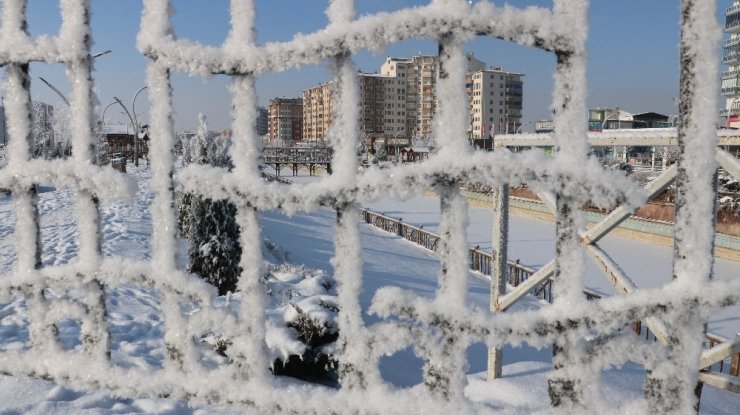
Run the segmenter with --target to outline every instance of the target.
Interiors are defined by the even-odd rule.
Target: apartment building
[[[495,133],[513,133],[522,125],[523,89],[522,74],[507,72],[501,67],[491,69],[485,69],[469,72],[467,76],[466,87],[469,98],[469,116],[468,137],[475,139],[487,138]]]
[[[317,86],[303,91],[303,139],[310,142],[324,140],[331,124],[332,118],[332,100],[333,82],[325,84],[321,84]]]
[[[364,139],[371,138],[384,141],[390,154],[409,144],[414,136],[430,136],[432,132],[432,121],[439,106],[436,95],[436,85],[439,74],[439,60],[437,56],[418,55],[407,58],[388,57],[381,67],[380,74],[357,73],[360,95],[360,107],[358,111],[358,126]],[[485,69],[486,65],[472,54],[467,54],[467,60],[470,121],[468,132],[471,137],[488,136],[481,131],[485,128],[487,132],[492,124],[500,132],[514,132],[521,124],[522,108],[523,74],[505,72],[503,68]],[[319,85],[303,91],[304,103],[304,137],[309,140],[324,139],[331,123],[332,113],[332,83]]]
[[[430,136],[432,131],[432,121],[438,108],[438,102],[436,98],[436,84],[439,77],[439,61],[438,56],[418,55],[406,58],[388,57],[382,66],[380,71],[381,75],[395,77],[405,80],[407,93],[405,98],[406,120],[406,131],[412,131],[419,136]],[[470,53],[466,55],[468,72],[481,70],[485,68],[485,63],[475,58],[474,54]]]
[[[722,63],[728,65],[728,70],[722,73],[721,86],[721,93],[726,99],[725,109],[722,111],[722,115],[726,116],[726,127],[740,127],[740,16],[740,0],[734,0],[732,6],[725,10],[726,19],[725,30],[731,37],[724,42],[724,53]]]
[[[275,98],[270,101],[268,109],[268,133],[271,140],[283,140],[284,142],[299,141],[303,138],[303,99],[299,98]]]
[[[394,139],[403,139],[410,140],[410,129],[406,129],[406,82],[402,79],[377,74],[357,73],[360,96],[358,112],[358,124],[363,137],[372,137],[379,140]],[[304,107],[304,137],[308,140],[324,140],[331,125],[332,117],[333,82],[326,84],[322,84],[303,91]]]
[[[261,137],[267,135],[269,131],[269,113],[267,108],[259,106],[258,109],[257,130],[257,134]]]

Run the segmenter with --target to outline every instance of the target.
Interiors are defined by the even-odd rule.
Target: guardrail
[[[721,360],[717,363],[712,365],[707,368],[708,372],[721,373],[725,373],[731,376],[740,377],[740,353],[735,353],[730,358]],[[710,349],[717,345],[719,345],[727,342],[730,340],[712,333],[706,333],[707,342],[704,348]],[[727,361],[730,364],[726,364]]]
[[[362,214],[365,222],[387,232],[397,235],[426,248],[432,251],[436,251],[439,244],[440,237],[434,233],[419,227],[404,222],[400,219],[393,218],[364,208]],[[518,259],[514,261],[507,261],[507,282],[514,287],[518,287],[537,271],[521,264]],[[492,254],[481,250],[477,246],[469,249],[470,269],[491,276],[491,268]],[[740,353],[736,353],[729,357],[707,367],[707,372],[724,374],[735,377],[740,376]],[[552,304],[554,279],[550,277],[535,288],[529,293]],[[637,335],[648,341],[658,341],[657,337],[647,326],[640,321],[635,321],[629,327]],[[729,341],[721,336],[711,333],[706,333],[705,349],[709,350],[718,345]],[[583,292],[588,301],[601,299],[602,295],[592,290],[584,289]]]
[[[426,248],[432,251],[436,251],[439,243],[440,237],[434,233],[419,227],[405,223],[400,219],[393,218],[367,209],[363,209],[363,218],[365,222],[385,231],[397,235]],[[471,270],[477,271],[485,275],[491,275],[491,253],[481,251],[477,246],[469,249],[470,260],[469,265]],[[521,265],[518,259],[514,261],[508,261],[507,272],[508,283],[516,287],[528,279],[537,270]],[[553,299],[553,287],[554,279],[549,278],[532,290],[532,294],[551,303]],[[590,300],[602,298],[600,294],[590,290],[584,290],[584,295]]]

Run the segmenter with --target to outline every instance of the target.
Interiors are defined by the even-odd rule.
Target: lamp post
[[[0,114],[1,119],[2,121],[2,125],[0,128],[0,132],[2,133],[3,137],[3,145],[6,146],[7,144],[7,137],[6,128],[5,115],[4,96],[0,97],[2,110],[2,114]]]
[[[533,124],[533,122],[531,121],[527,121],[519,126],[516,131],[515,134],[520,134],[522,130],[523,127],[529,124]]]
[[[55,87],[49,82],[42,77],[38,78],[45,84],[62,99],[65,104],[66,104],[69,108],[70,104],[67,98]],[[110,49],[105,51],[96,53],[90,56],[95,59],[99,57],[113,52]]]
[[[602,131],[606,128],[607,121],[615,115],[616,115],[618,118],[620,114],[620,110],[618,106],[615,112],[607,116],[602,123],[601,129]],[[614,148],[614,152],[613,155],[616,159],[616,148]],[[625,148],[625,152],[624,157],[626,160],[626,145]],[[618,128],[620,127],[618,124]]]
[[[139,132],[138,119],[136,118],[135,105],[135,101],[138,96],[143,90],[148,88],[144,86],[137,91],[134,96],[132,100],[132,109],[134,112],[133,116],[122,102],[118,97],[114,97],[114,100],[123,108],[129,119],[132,125],[134,132],[134,165],[138,167],[139,149]]]
[[[108,49],[110,50],[104,50],[106,51],[96,53],[92,55],[93,60],[94,59],[104,55],[108,54],[112,52],[112,50]]]
[[[42,77],[38,78],[45,84],[54,92],[59,96],[68,107],[70,106],[69,102],[65,96],[55,87],[50,83]]]
[[[135,103],[138,96],[143,90],[147,89],[147,86],[143,86],[145,87],[140,88],[134,96],[132,100],[132,108],[133,116],[135,124],[135,136],[134,140],[135,146],[135,155],[136,157],[135,162],[135,166],[138,166],[139,148],[140,145],[139,140],[139,125],[137,115],[135,108]]]
[[[102,120],[102,125],[105,125],[105,114],[108,109],[108,108],[117,103],[117,101],[112,101],[114,102],[109,103],[104,109],[102,113],[101,122]]]
[[[405,131],[404,127],[401,127],[401,131],[400,129],[394,136],[394,148],[396,148],[396,157],[397,161],[400,161],[400,152],[396,143],[396,140],[398,136],[400,133]]]
[[[605,129],[607,121],[611,118],[616,115],[619,123],[622,120],[619,120],[620,111],[619,107],[617,107],[615,112],[606,117],[602,123],[601,130],[602,128],[602,132]],[[621,128],[621,125],[618,125],[618,130],[620,126]]]

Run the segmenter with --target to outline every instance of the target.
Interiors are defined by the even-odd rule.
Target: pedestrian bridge
[[[334,150],[330,147],[266,147],[262,150],[260,158],[261,162],[274,168],[278,177],[283,167],[289,166],[294,176],[298,174],[299,169],[306,168],[311,176],[316,175],[319,169],[324,169],[327,173],[331,174],[331,163]]]

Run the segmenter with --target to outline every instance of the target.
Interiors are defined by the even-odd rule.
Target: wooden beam
[[[729,357],[737,353],[740,353],[740,335],[736,335],[735,340],[721,343],[710,349],[704,351],[701,356],[699,369],[704,369]]]

